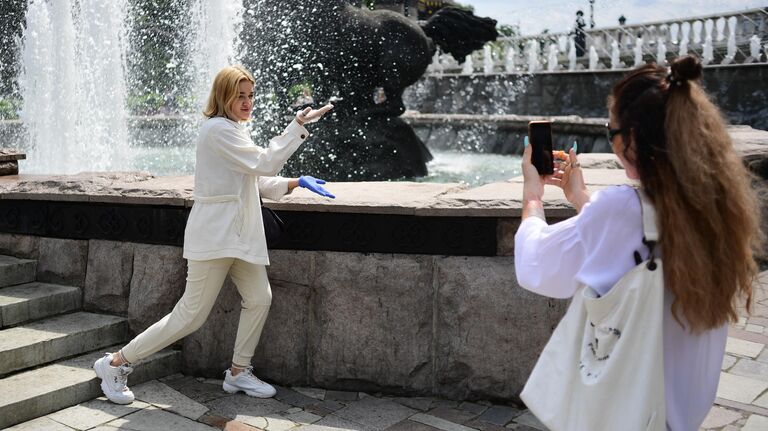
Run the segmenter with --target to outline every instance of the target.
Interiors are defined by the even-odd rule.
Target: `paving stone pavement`
[[[14,431],[60,431],[83,430],[107,431],[126,430],[138,431],[209,430],[238,431],[504,431],[547,431],[532,414],[520,406],[495,404],[483,401],[460,402],[424,397],[409,398],[298,387],[292,388],[280,387],[274,399],[254,399],[241,394],[229,395],[221,389],[221,380],[195,378],[178,374],[132,387],[138,401],[126,406],[118,406],[101,397],[10,428]],[[752,314],[740,309],[741,319],[731,326],[716,401],[700,430],[737,431],[768,431],[768,295],[768,271],[765,271],[755,287]]]

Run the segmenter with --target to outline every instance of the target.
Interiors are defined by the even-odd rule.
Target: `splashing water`
[[[538,59],[539,51],[539,46],[538,41],[534,40],[530,40],[528,44],[528,64],[529,68],[528,69],[529,73],[533,73],[539,70],[539,57]]]
[[[242,0],[196,0],[192,10],[192,30],[195,36],[191,48],[192,53],[191,60],[196,72],[194,85],[197,104],[200,112],[207,99],[214,77],[219,70],[226,66],[240,63],[240,57],[236,51],[240,46],[239,35],[242,29],[244,10]]]
[[[659,38],[657,41],[657,50],[656,61],[658,65],[667,65],[666,55],[667,51],[666,45],[663,39]]]
[[[594,70],[598,69],[599,65],[599,57],[596,50],[594,46],[591,46],[589,52],[589,68],[590,70]]]
[[[511,44],[507,49],[505,55],[505,69],[507,73],[511,73],[515,72],[516,68],[516,59],[517,53],[515,47]]]
[[[577,56],[576,50],[575,41],[574,37],[571,37],[570,39],[568,55],[569,63],[569,71],[572,71],[576,70]]]
[[[22,68],[19,80],[21,94],[24,101],[21,116],[28,132],[26,172],[47,173],[68,174],[86,171],[119,170],[129,168],[125,73],[125,1],[80,0],[76,5],[70,0],[58,0],[50,2],[30,2],[26,15],[26,28],[22,42]]]
[[[638,67],[643,64],[643,53],[642,49],[643,45],[643,39],[641,38],[637,38],[635,47],[634,48],[634,67]]]
[[[618,41],[614,40],[611,43],[611,69],[617,69],[621,68],[620,53]]]
[[[491,75],[494,71],[494,62],[492,50],[490,45],[486,45],[483,47],[484,57],[484,75]]]
[[[547,68],[550,72],[558,70],[558,48],[556,44],[551,44],[548,49],[549,51],[548,55]]]
[[[750,39],[750,55],[755,61],[759,62],[761,58],[760,47],[760,39],[757,35],[753,35]]]

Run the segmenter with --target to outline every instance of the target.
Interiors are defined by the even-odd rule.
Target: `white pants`
[[[242,306],[234,349],[233,364],[239,367],[249,366],[266,320],[272,297],[265,266],[249,263],[233,257],[203,261],[188,260],[188,272],[185,293],[170,313],[130,341],[121,351],[127,361],[134,363],[166,347],[200,328],[208,317],[227,275],[230,275],[242,298]]]

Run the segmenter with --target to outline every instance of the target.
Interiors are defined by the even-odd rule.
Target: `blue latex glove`
[[[317,179],[311,176],[306,175],[299,178],[299,186],[307,189],[313,192],[322,196],[331,198],[335,200],[335,196],[324,188],[321,185],[327,183],[321,179]]]

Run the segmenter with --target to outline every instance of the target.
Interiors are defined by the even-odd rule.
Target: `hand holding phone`
[[[554,172],[553,149],[551,127],[551,122],[547,121],[530,121],[528,127],[529,142],[532,148],[531,162],[536,168],[540,175],[552,175]]]

